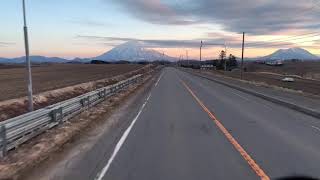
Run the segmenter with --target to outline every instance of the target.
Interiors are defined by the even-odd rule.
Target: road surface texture
[[[134,114],[128,112],[128,122],[123,130],[117,132],[115,143],[109,142],[110,136],[101,137],[100,142],[92,150],[88,151],[84,158],[65,170],[65,175],[60,179],[132,180],[190,180],[199,179],[203,180],[222,179],[273,179],[285,176],[305,175],[320,178],[319,164],[320,160],[320,120],[224,86],[173,68],[166,68],[144,102]]]

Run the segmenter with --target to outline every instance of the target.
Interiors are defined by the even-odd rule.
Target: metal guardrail
[[[0,157],[4,157],[9,150],[16,148],[23,143],[44,132],[66,121],[77,114],[103,101],[118,91],[128,86],[129,85],[137,82],[141,79],[142,75],[136,75],[136,76],[119,82],[113,85],[107,86],[85,94],[41,109],[28,113],[22,115],[2,122],[0,122]]]

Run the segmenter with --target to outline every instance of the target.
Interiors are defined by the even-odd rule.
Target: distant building
[[[279,60],[275,60],[277,61],[270,61],[266,62],[266,65],[273,66],[282,66],[283,65],[283,61]]]
[[[211,64],[207,64],[205,65],[201,65],[201,69],[208,69],[213,70],[211,69],[216,69],[216,66],[215,66]]]

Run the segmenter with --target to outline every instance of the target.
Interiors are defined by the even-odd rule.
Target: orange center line
[[[260,178],[260,179],[265,180],[270,180],[270,178],[266,174],[260,167],[251,157],[242,147],[234,138],[223,125],[214,115],[202,102],[189,87],[185,82],[180,79],[181,82],[184,86],[198,103],[209,116],[215,123],[222,132],[230,142],[236,149],[247,162],[249,165]]]

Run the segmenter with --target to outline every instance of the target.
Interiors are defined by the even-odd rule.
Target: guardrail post
[[[1,125],[3,126],[0,126],[0,134],[1,142],[0,146],[1,144],[1,149],[0,156],[1,158],[5,156],[6,156],[7,152],[7,144],[6,133],[6,129],[5,125]]]
[[[114,93],[115,91],[115,89],[113,85],[110,87],[110,93]]]
[[[106,89],[105,89],[101,91],[100,90],[98,94],[100,98],[105,98],[106,96]]]
[[[81,103],[83,107],[89,106],[89,95],[88,97],[81,99],[80,102]]]
[[[61,107],[57,109],[56,109],[51,112],[52,121],[55,122],[63,123],[62,122],[63,118],[62,107]]]
[[[136,78],[136,83],[143,81],[142,80],[142,76],[140,76]]]

